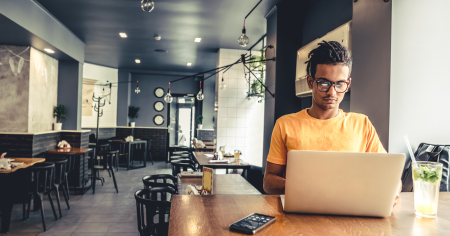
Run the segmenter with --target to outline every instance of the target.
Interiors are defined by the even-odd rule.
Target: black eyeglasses
[[[324,92],[328,92],[330,88],[334,85],[335,91],[338,93],[343,93],[347,91],[349,85],[349,81],[345,81],[331,82],[325,79],[321,79],[318,81],[313,78],[313,80],[317,83],[317,87],[319,91]]]

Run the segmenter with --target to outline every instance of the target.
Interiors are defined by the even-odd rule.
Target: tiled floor
[[[11,225],[9,233],[0,235],[4,235],[13,236],[17,235],[30,236],[40,235],[77,236],[138,236],[136,213],[136,207],[134,197],[135,191],[143,188],[142,177],[146,175],[161,174],[171,174],[171,165],[164,162],[155,162],[153,167],[149,161],[145,169],[126,170],[122,168],[116,173],[116,177],[119,190],[119,193],[116,193],[113,182],[106,171],[99,174],[106,179],[103,187],[98,180],[96,187],[96,193],[92,195],[92,190],[88,191],[85,195],[70,195],[70,205],[71,209],[68,210],[63,198],[61,204],[63,217],[59,219],[55,221],[49,202],[44,201],[47,231],[43,232],[40,214],[39,211],[30,212],[30,216],[28,220],[22,222],[22,205],[20,204],[14,206]],[[56,197],[53,197],[55,205],[57,211]]]

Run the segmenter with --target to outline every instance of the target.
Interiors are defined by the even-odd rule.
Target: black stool
[[[51,195],[51,191],[53,183],[53,174],[55,166],[53,163],[42,162],[44,163],[37,163],[34,165],[25,169],[24,170],[27,176],[26,195],[26,200],[28,200],[28,207],[27,212],[25,218],[25,201],[23,204],[23,208],[24,220],[28,219],[29,217],[30,208],[32,196],[39,197],[39,207],[41,212],[41,216],[44,232],[46,231],[45,219],[43,201],[44,194],[47,194],[54,214],[55,220],[57,220],[57,217],[53,202]]]
[[[117,150],[115,151],[104,151],[100,154],[103,158],[103,165],[94,165],[92,169],[92,178],[93,194],[95,194],[96,179],[97,175],[100,179],[99,172],[99,170],[108,170],[112,176],[116,190],[117,194],[118,193],[118,189],[116,179],[115,180],[114,167],[115,159],[117,159],[119,155],[119,151]]]
[[[54,179],[53,185],[52,187],[55,192],[57,200],[58,207],[60,215],[60,218],[62,218],[61,206],[60,205],[59,186],[62,186],[63,194],[64,197],[67,205],[67,208],[70,209],[70,206],[68,200],[68,191],[66,188],[65,182],[68,181],[66,180],[64,171],[65,171],[68,160],[65,158],[49,158],[45,161],[55,164]]]

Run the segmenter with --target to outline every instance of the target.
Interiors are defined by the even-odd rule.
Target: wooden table
[[[262,194],[239,174],[213,174],[213,190],[212,194],[237,194],[241,195],[252,194]],[[202,185],[202,177],[194,177],[188,178],[184,177],[178,179],[178,193],[181,195],[185,195],[185,192],[187,185]]]
[[[122,140],[112,140],[110,141],[113,145],[115,144],[121,145],[125,145],[129,148],[127,153],[126,150],[122,150],[126,148],[119,148],[119,153],[124,154],[126,152],[126,156],[127,162],[126,164],[127,170],[131,169],[144,168],[146,167],[147,149],[147,141],[145,140],[135,140],[131,142],[126,141]],[[137,144],[144,144],[144,148],[143,165],[137,165],[139,166],[134,165],[134,158],[131,164],[130,163],[132,155],[133,155],[132,150],[132,146],[135,145],[139,145]]]
[[[203,140],[203,143],[207,146],[214,146],[214,143],[212,142],[204,142]]]
[[[198,152],[215,152],[215,147],[213,146],[206,146],[203,148],[195,148],[195,151]]]
[[[66,156],[71,155],[75,155],[79,157],[79,163],[77,163],[82,165],[82,169],[79,168],[79,165],[75,165],[75,159],[74,162],[74,166],[78,166],[70,174],[72,178],[69,178],[69,186],[72,185],[70,189],[75,191],[75,195],[80,190],[82,195],[87,192],[91,187],[91,185],[86,186],[86,179],[88,178],[87,174],[86,165],[87,164],[86,160],[89,153],[93,152],[93,149],[89,148],[78,148],[63,149],[59,149],[48,150],[46,154],[54,155],[59,156],[57,155]],[[79,183],[80,175],[82,176],[81,183]]]
[[[209,163],[210,160],[212,160],[212,157],[208,157],[204,154],[209,154],[213,155],[215,153],[211,152],[194,152],[194,158],[201,168],[203,167],[207,167],[215,169],[226,169],[228,173],[228,169],[243,169],[245,173],[245,179],[247,179],[247,173],[251,166],[250,164],[241,160],[240,159],[237,163],[234,157],[227,158],[223,158],[226,160],[230,160],[230,163]]]
[[[15,159],[14,162],[24,162],[24,164],[14,168],[10,170],[0,170],[0,211],[2,212],[0,233],[5,233],[9,231],[12,210],[14,202],[17,196],[16,195],[20,192],[20,188],[24,186],[21,181],[22,177],[24,178],[25,176],[23,171],[17,171],[31,166],[37,163],[43,162],[46,160],[43,158],[27,158],[11,157],[11,159]]]
[[[414,209],[413,193],[401,193],[401,197],[391,216],[386,218],[352,217],[342,216],[295,214],[283,212],[279,195],[215,195],[203,196],[173,195],[172,200],[169,229],[169,235],[243,235],[229,231],[229,224],[253,213],[266,214],[277,218],[273,224],[259,231],[256,235],[306,235],[310,236],[317,235],[386,235],[449,235],[450,229],[450,192],[440,192],[438,215],[438,219],[422,219],[415,216]]]

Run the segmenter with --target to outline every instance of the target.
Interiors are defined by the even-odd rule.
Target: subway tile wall
[[[256,99],[247,99],[248,84],[244,76],[244,70],[242,65],[235,65],[225,73],[220,72],[216,78],[218,84],[223,77],[226,84],[226,88],[222,90],[218,90],[217,142],[218,146],[226,146],[226,152],[232,152],[236,149],[242,150],[243,155],[243,159],[253,165],[258,166],[262,166],[263,137],[264,125],[264,102],[258,103]],[[219,67],[234,63],[239,59],[241,54],[249,53],[245,50],[225,49],[219,49]]]

